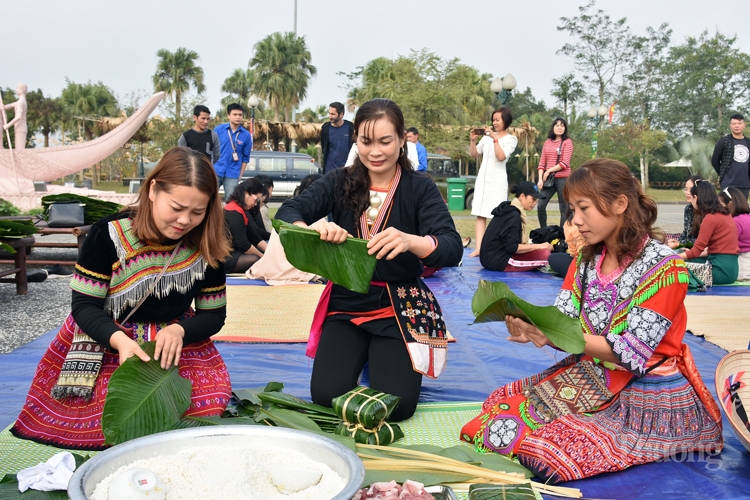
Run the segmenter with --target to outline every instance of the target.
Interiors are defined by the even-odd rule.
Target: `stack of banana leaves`
[[[31,219],[27,220],[14,220],[0,219],[0,249],[14,255],[15,251],[9,244],[1,240],[8,239],[15,239],[26,238],[39,231],[38,230]]]
[[[90,225],[102,218],[118,212],[123,207],[116,203],[70,193],[59,193],[61,194],[49,195],[42,197],[42,205],[46,210],[52,203],[77,201],[84,205],[84,224]]]

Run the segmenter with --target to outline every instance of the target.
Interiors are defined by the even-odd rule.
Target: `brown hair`
[[[748,204],[747,200],[740,190],[734,187],[727,187],[719,193],[719,197],[729,210],[731,216],[736,217],[739,215],[750,213],[750,207]]]
[[[588,161],[572,172],[564,187],[564,198],[569,201],[573,195],[579,195],[590,199],[600,213],[606,216],[614,216],[611,206],[622,195],[627,196],[628,206],[623,213],[615,248],[607,249],[616,253],[620,264],[626,256],[636,258],[641,249],[642,240],[647,235],[662,242],[664,241],[664,233],[653,226],[657,218],[657,204],[653,199],[645,195],[640,184],[625,164],[615,160],[601,158]],[[586,245],[582,250],[583,261],[590,262],[602,251],[604,241],[593,245]]]
[[[163,238],[153,219],[152,203],[149,197],[152,181],[154,181],[153,190],[169,192],[175,186],[194,187],[209,196],[209,201],[203,221],[184,236],[183,241],[188,248],[198,248],[206,263],[215,269],[230,254],[230,247],[225,228],[223,211],[218,192],[218,183],[212,166],[205,156],[186,147],[174,147],[166,153],[145,180],[143,186],[138,195],[133,222],[133,233],[141,240],[156,242]]]
[[[345,175],[343,181],[341,203],[344,209],[353,212],[357,218],[369,206],[370,192],[370,184],[369,171],[357,155],[352,166],[345,169]],[[403,113],[396,103],[387,99],[378,98],[366,102],[357,111],[354,122],[354,138],[356,142],[361,125],[370,130],[377,120],[384,118],[392,123],[399,141],[403,141],[405,134]],[[406,153],[406,143],[401,149],[401,154],[397,161],[398,168],[402,169],[402,175],[413,175],[413,170]]]

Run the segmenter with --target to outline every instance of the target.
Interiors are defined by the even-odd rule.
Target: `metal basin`
[[[68,496],[70,500],[88,500],[96,485],[121,467],[137,460],[175,454],[186,448],[202,446],[223,446],[261,445],[290,449],[303,453],[312,459],[326,464],[346,481],[345,487],[332,500],[350,500],[362,485],[365,475],[365,469],[360,459],[353,451],[333,440],[307,432],[276,427],[262,426],[230,425],[224,426],[202,427],[165,432],[136,439],[113,447],[100,453],[82,465],[74,474],[68,486]]]

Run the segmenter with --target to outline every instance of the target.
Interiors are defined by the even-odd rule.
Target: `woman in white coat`
[[[482,241],[487,225],[487,219],[492,217],[492,212],[502,201],[507,201],[508,193],[508,180],[506,165],[508,159],[517,146],[517,139],[507,131],[512,122],[512,113],[507,107],[500,107],[493,112],[492,119],[493,131],[488,129],[477,144],[476,140],[477,136],[474,129],[470,132],[470,153],[475,159],[482,155],[482,162],[477,175],[471,214],[477,216],[476,225],[476,248],[469,256],[474,257],[479,255]]]

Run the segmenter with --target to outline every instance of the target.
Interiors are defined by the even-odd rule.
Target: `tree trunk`
[[[278,99],[274,97],[273,96],[272,100],[274,111],[274,121],[279,122],[280,110],[279,108],[280,106]]]
[[[567,106],[567,99],[564,99],[563,102],[564,110],[564,114],[566,121],[569,121],[568,117]]]
[[[641,182],[642,186],[645,192],[649,185],[648,160],[648,150],[640,152],[639,157],[640,166]]]
[[[182,126],[181,121],[181,94],[179,91],[175,91],[175,106],[176,122],[179,128]]]

